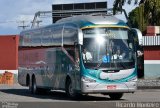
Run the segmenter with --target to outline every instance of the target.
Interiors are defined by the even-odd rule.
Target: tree
[[[136,8],[129,13],[129,19],[132,27],[134,27],[138,28],[142,31],[145,32],[146,30],[146,26],[150,26],[149,25],[151,26],[160,25],[160,19],[159,21],[160,15],[160,1],[158,0],[146,0],[142,3],[138,5],[140,6]]]
[[[144,5],[142,4],[141,6],[137,7],[131,12],[129,14],[129,19],[131,26],[131,27],[140,29],[144,34],[144,31],[145,33],[146,27],[148,24],[148,22],[146,18],[145,20],[144,13]]]
[[[115,0],[113,6],[113,12],[115,15],[117,10],[122,10],[122,6],[127,2],[129,4],[131,4],[132,0]],[[138,0],[134,0],[135,2],[136,5],[138,2]],[[142,3],[146,0],[142,0],[139,2],[143,2]]]
[[[146,30],[146,26],[149,25],[155,26],[156,25],[160,25],[160,19],[159,21],[160,15],[160,0],[140,0],[139,5],[139,7],[138,7],[131,12],[129,14],[129,19],[132,27],[134,27],[138,28],[144,32]],[[138,0],[115,0],[113,6],[113,10],[115,15],[117,10],[122,10],[122,6],[126,3],[130,4],[134,1],[135,4],[138,4]]]
[[[160,4],[159,0],[145,0],[144,7],[145,12],[144,17],[148,18],[149,25],[154,25],[152,26],[158,25],[159,25],[160,20],[159,22],[160,12]]]

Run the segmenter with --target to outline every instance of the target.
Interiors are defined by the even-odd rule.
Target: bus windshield
[[[131,34],[130,36],[130,30],[126,28],[91,28],[87,29],[84,29],[83,31],[84,37],[82,49],[82,53],[83,62],[85,67],[91,69],[95,69],[114,70],[127,69],[134,68],[135,62],[134,40],[132,36]]]

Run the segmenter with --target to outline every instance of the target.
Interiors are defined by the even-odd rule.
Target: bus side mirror
[[[83,45],[83,33],[81,29],[78,29],[78,44]]]
[[[142,34],[140,30],[135,28],[132,28],[131,31],[132,31],[134,36],[136,36],[137,39],[138,37],[138,42],[141,47],[143,43]]]

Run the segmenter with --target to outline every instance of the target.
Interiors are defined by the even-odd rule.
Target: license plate
[[[106,89],[110,90],[114,90],[118,87],[115,85],[110,85],[106,87],[108,88]]]

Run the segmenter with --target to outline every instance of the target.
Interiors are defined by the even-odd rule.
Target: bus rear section
[[[19,78],[19,83],[24,86],[28,86],[32,93],[37,93],[40,91],[48,91],[52,89],[57,90],[65,90],[67,81],[72,79],[72,81],[75,80],[75,72],[78,71],[76,67],[75,69],[74,54],[74,47],[69,47],[65,48],[57,47],[53,48],[47,47],[43,48],[44,47],[39,48],[20,48],[19,51],[19,73],[18,80]],[[35,85],[35,89],[34,87]]]

